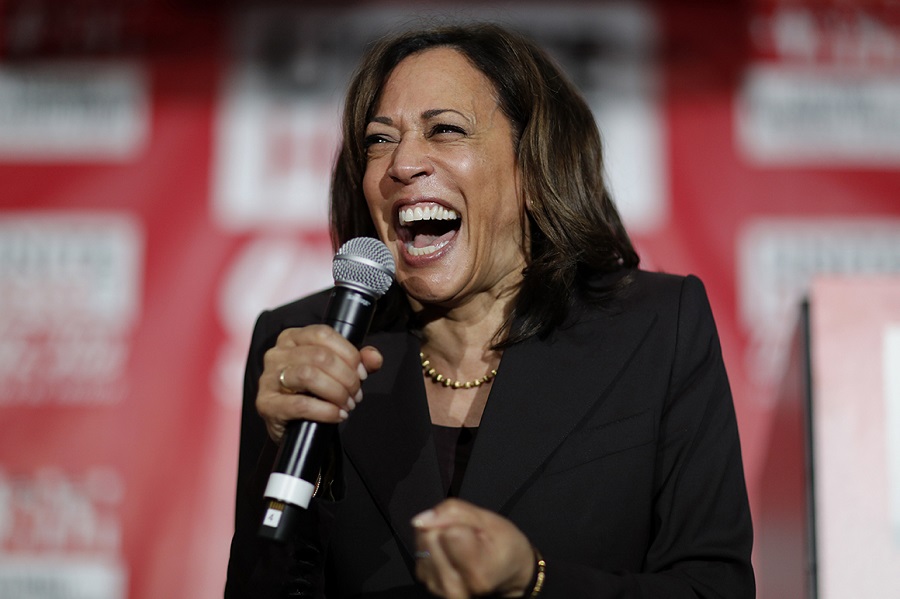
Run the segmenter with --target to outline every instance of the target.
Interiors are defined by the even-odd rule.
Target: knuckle
[[[323,421],[332,418],[330,411],[331,405],[326,401],[310,395],[293,395],[291,398],[291,407],[288,419],[305,419],[313,421]],[[332,408],[335,413],[337,408]]]
[[[278,335],[276,339],[276,347],[282,347],[288,345],[294,345],[294,337],[296,329],[286,328],[281,331]]]
[[[457,498],[449,498],[444,501],[438,507],[443,514],[449,516],[458,516],[462,511],[462,504]]]
[[[313,363],[320,367],[328,367],[334,362],[335,358],[332,352],[324,348],[317,348],[312,352],[311,359]]]
[[[267,394],[261,393],[257,395],[255,402],[255,407],[258,413],[262,416],[266,415],[270,403],[270,399]]]
[[[317,341],[322,342],[327,341],[333,332],[332,328],[322,324],[309,326],[309,329],[312,335]]]
[[[276,346],[275,346],[265,351],[263,358],[263,363],[265,368],[270,368],[276,362],[278,354],[280,353],[280,349]]]
[[[307,384],[314,379],[317,369],[308,363],[303,362],[292,367],[293,371],[293,377]]]
[[[306,395],[298,394],[290,396],[288,408],[290,412],[290,417],[298,417],[302,418],[308,415],[311,407],[311,403],[315,400]]]
[[[443,533],[444,539],[451,544],[461,544],[469,540],[471,536],[471,531],[462,526],[450,526]]]

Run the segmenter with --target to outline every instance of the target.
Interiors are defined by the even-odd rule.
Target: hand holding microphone
[[[289,535],[298,511],[306,508],[313,493],[326,451],[337,424],[344,419],[361,399],[360,381],[381,366],[382,357],[374,347],[359,349],[374,314],[376,300],[386,292],[393,279],[394,263],[389,251],[379,240],[368,238],[356,238],[345,243],[334,257],[333,268],[335,282],[322,324],[286,330],[281,333],[275,346],[266,353],[264,372],[260,379],[257,407],[273,439],[281,439],[281,446],[265,492],[267,508],[259,534],[264,537],[283,542]]]
[[[370,374],[380,369],[383,358],[375,347],[364,347],[358,350],[332,328],[322,323],[305,327],[288,329],[281,333],[276,345],[267,353],[256,402],[257,410],[266,424],[270,438],[280,444],[289,421],[308,420],[326,423],[338,423],[345,419],[362,398],[360,383]]]

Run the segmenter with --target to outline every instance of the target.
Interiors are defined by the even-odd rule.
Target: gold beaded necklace
[[[424,353],[420,351],[420,359],[424,374],[437,383],[453,389],[469,389],[478,387],[484,384],[490,383],[497,375],[497,369],[491,369],[489,373],[482,377],[471,381],[463,381],[455,380],[438,373],[431,365],[430,361]]]

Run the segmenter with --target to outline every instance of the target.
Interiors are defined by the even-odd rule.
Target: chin
[[[409,298],[414,301],[426,305],[441,305],[451,301],[457,294],[448,291],[457,287],[447,282],[440,283],[426,280],[420,277],[410,277],[399,283]]]

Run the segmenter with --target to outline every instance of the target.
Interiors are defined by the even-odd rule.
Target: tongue
[[[425,233],[421,232],[416,234],[413,239],[413,246],[417,248],[422,248],[437,245],[442,242],[450,240],[455,234],[455,230],[451,230],[441,235]]]

